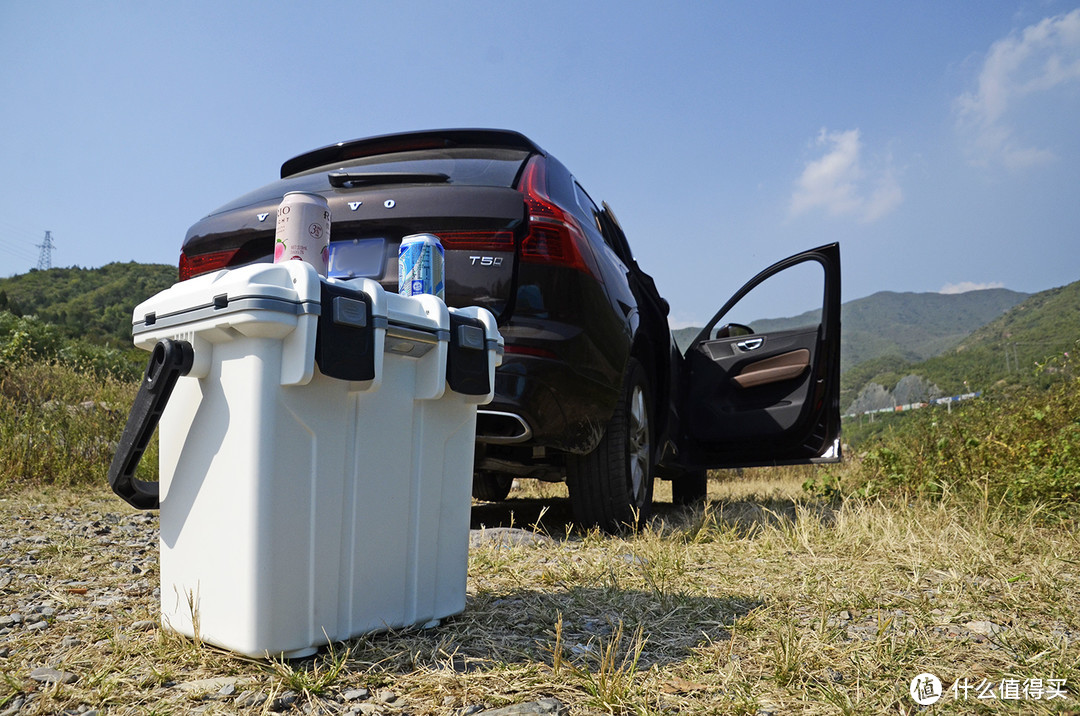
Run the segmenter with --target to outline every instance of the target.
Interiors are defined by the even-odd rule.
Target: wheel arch
[[[635,335],[630,354],[643,368],[649,381],[651,408],[650,418],[654,453],[658,450],[668,432],[669,416],[672,388],[671,373],[670,336],[666,324],[657,326],[655,320],[650,320],[644,315],[640,328]]]

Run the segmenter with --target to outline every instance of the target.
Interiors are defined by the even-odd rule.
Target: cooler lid
[[[321,280],[313,266],[301,261],[291,261],[277,264],[257,264],[219,271],[178,283],[135,307],[133,314],[133,334],[205,320],[242,311],[272,311],[291,315],[320,314]]]

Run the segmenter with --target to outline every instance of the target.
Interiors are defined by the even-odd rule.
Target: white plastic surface
[[[464,610],[476,405],[491,397],[458,395],[445,386],[446,340],[417,358],[395,353],[388,342],[374,382],[350,383],[323,376],[315,367],[299,366],[299,357],[313,364],[315,330],[294,316],[292,323],[269,310],[252,315],[224,314],[220,323],[205,319],[140,336],[139,345],[148,348],[163,337],[192,339],[201,376],[180,378],[159,425],[160,443],[161,607],[164,626],[250,656],[300,655],[319,645],[373,631],[428,623]],[[449,312],[440,299],[386,294],[376,282],[360,278],[347,284],[372,296],[375,316],[433,332],[449,331]],[[248,266],[207,281],[205,291],[219,291],[222,281],[248,280],[247,292],[257,294],[268,275]],[[182,304],[171,295],[136,308],[136,320],[149,311]],[[481,318],[492,341],[500,340],[492,315],[483,309],[463,309]],[[181,283],[192,306],[206,297]],[[492,385],[497,350],[488,350]],[[270,274],[272,290],[284,287],[280,275]],[[302,276],[291,276],[301,292],[309,290]],[[292,380],[307,370],[312,374],[306,382]]]
[[[321,289],[320,277],[311,265],[301,261],[291,261],[278,264],[257,264],[231,270],[222,270],[181,282],[138,305],[133,311],[133,322],[143,321],[152,312],[163,324],[170,315],[182,321],[185,311],[195,315],[181,327],[145,328],[134,337],[135,345],[151,352],[161,338],[188,340],[194,348],[195,362],[188,376],[196,378],[207,377],[212,357],[211,344],[231,341],[241,336],[278,339],[282,353],[280,383],[284,385],[305,385],[313,376],[315,340],[318,316],[310,314],[292,314],[278,310],[225,310],[206,318],[206,311],[197,314],[196,309],[213,304],[214,298],[223,295],[233,298],[259,298],[291,305],[319,304]]]

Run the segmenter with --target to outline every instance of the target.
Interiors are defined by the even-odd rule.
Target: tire
[[[483,471],[474,474],[472,486],[472,497],[478,500],[492,502],[498,502],[506,499],[512,487],[514,477],[508,474]]]
[[[674,505],[696,506],[705,502],[707,491],[707,473],[704,469],[685,472],[672,480],[672,497]]]
[[[586,455],[570,456],[567,466],[567,478],[570,500],[576,523],[585,528],[596,526],[609,533],[616,533],[627,528],[635,528],[646,520],[651,512],[653,487],[652,436],[652,407],[650,387],[643,367],[636,359],[630,358],[624,378],[622,393],[602,439],[595,449]]]

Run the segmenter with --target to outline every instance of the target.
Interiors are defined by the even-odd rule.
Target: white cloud
[[[822,128],[814,145],[827,148],[826,153],[818,159],[808,162],[796,183],[789,207],[791,215],[798,215],[819,207],[834,216],[853,216],[866,223],[876,221],[896,208],[903,201],[903,193],[892,169],[891,159],[887,159],[883,168],[871,171],[864,166],[861,137],[858,129],[839,132],[830,132]]]
[[[1000,282],[977,283],[968,281],[964,281],[953,284],[947,284],[940,289],[939,293],[944,294],[958,294],[972,291],[999,288],[1004,288],[1004,284]]]
[[[1080,82],[1080,8],[1066,14],[1048,18],[994,43],[984,59],[975,89],[960,96],[956,102],[958,126],[969,142],[973,160],[978,164],[1000,163],[1008,168],[1015,169],[1045,164],[1057,158],[1053,151],[1018,137],[1018,124],[1015,117],[1016,110],[1041,97],[1051,96],[1054,90]]]

